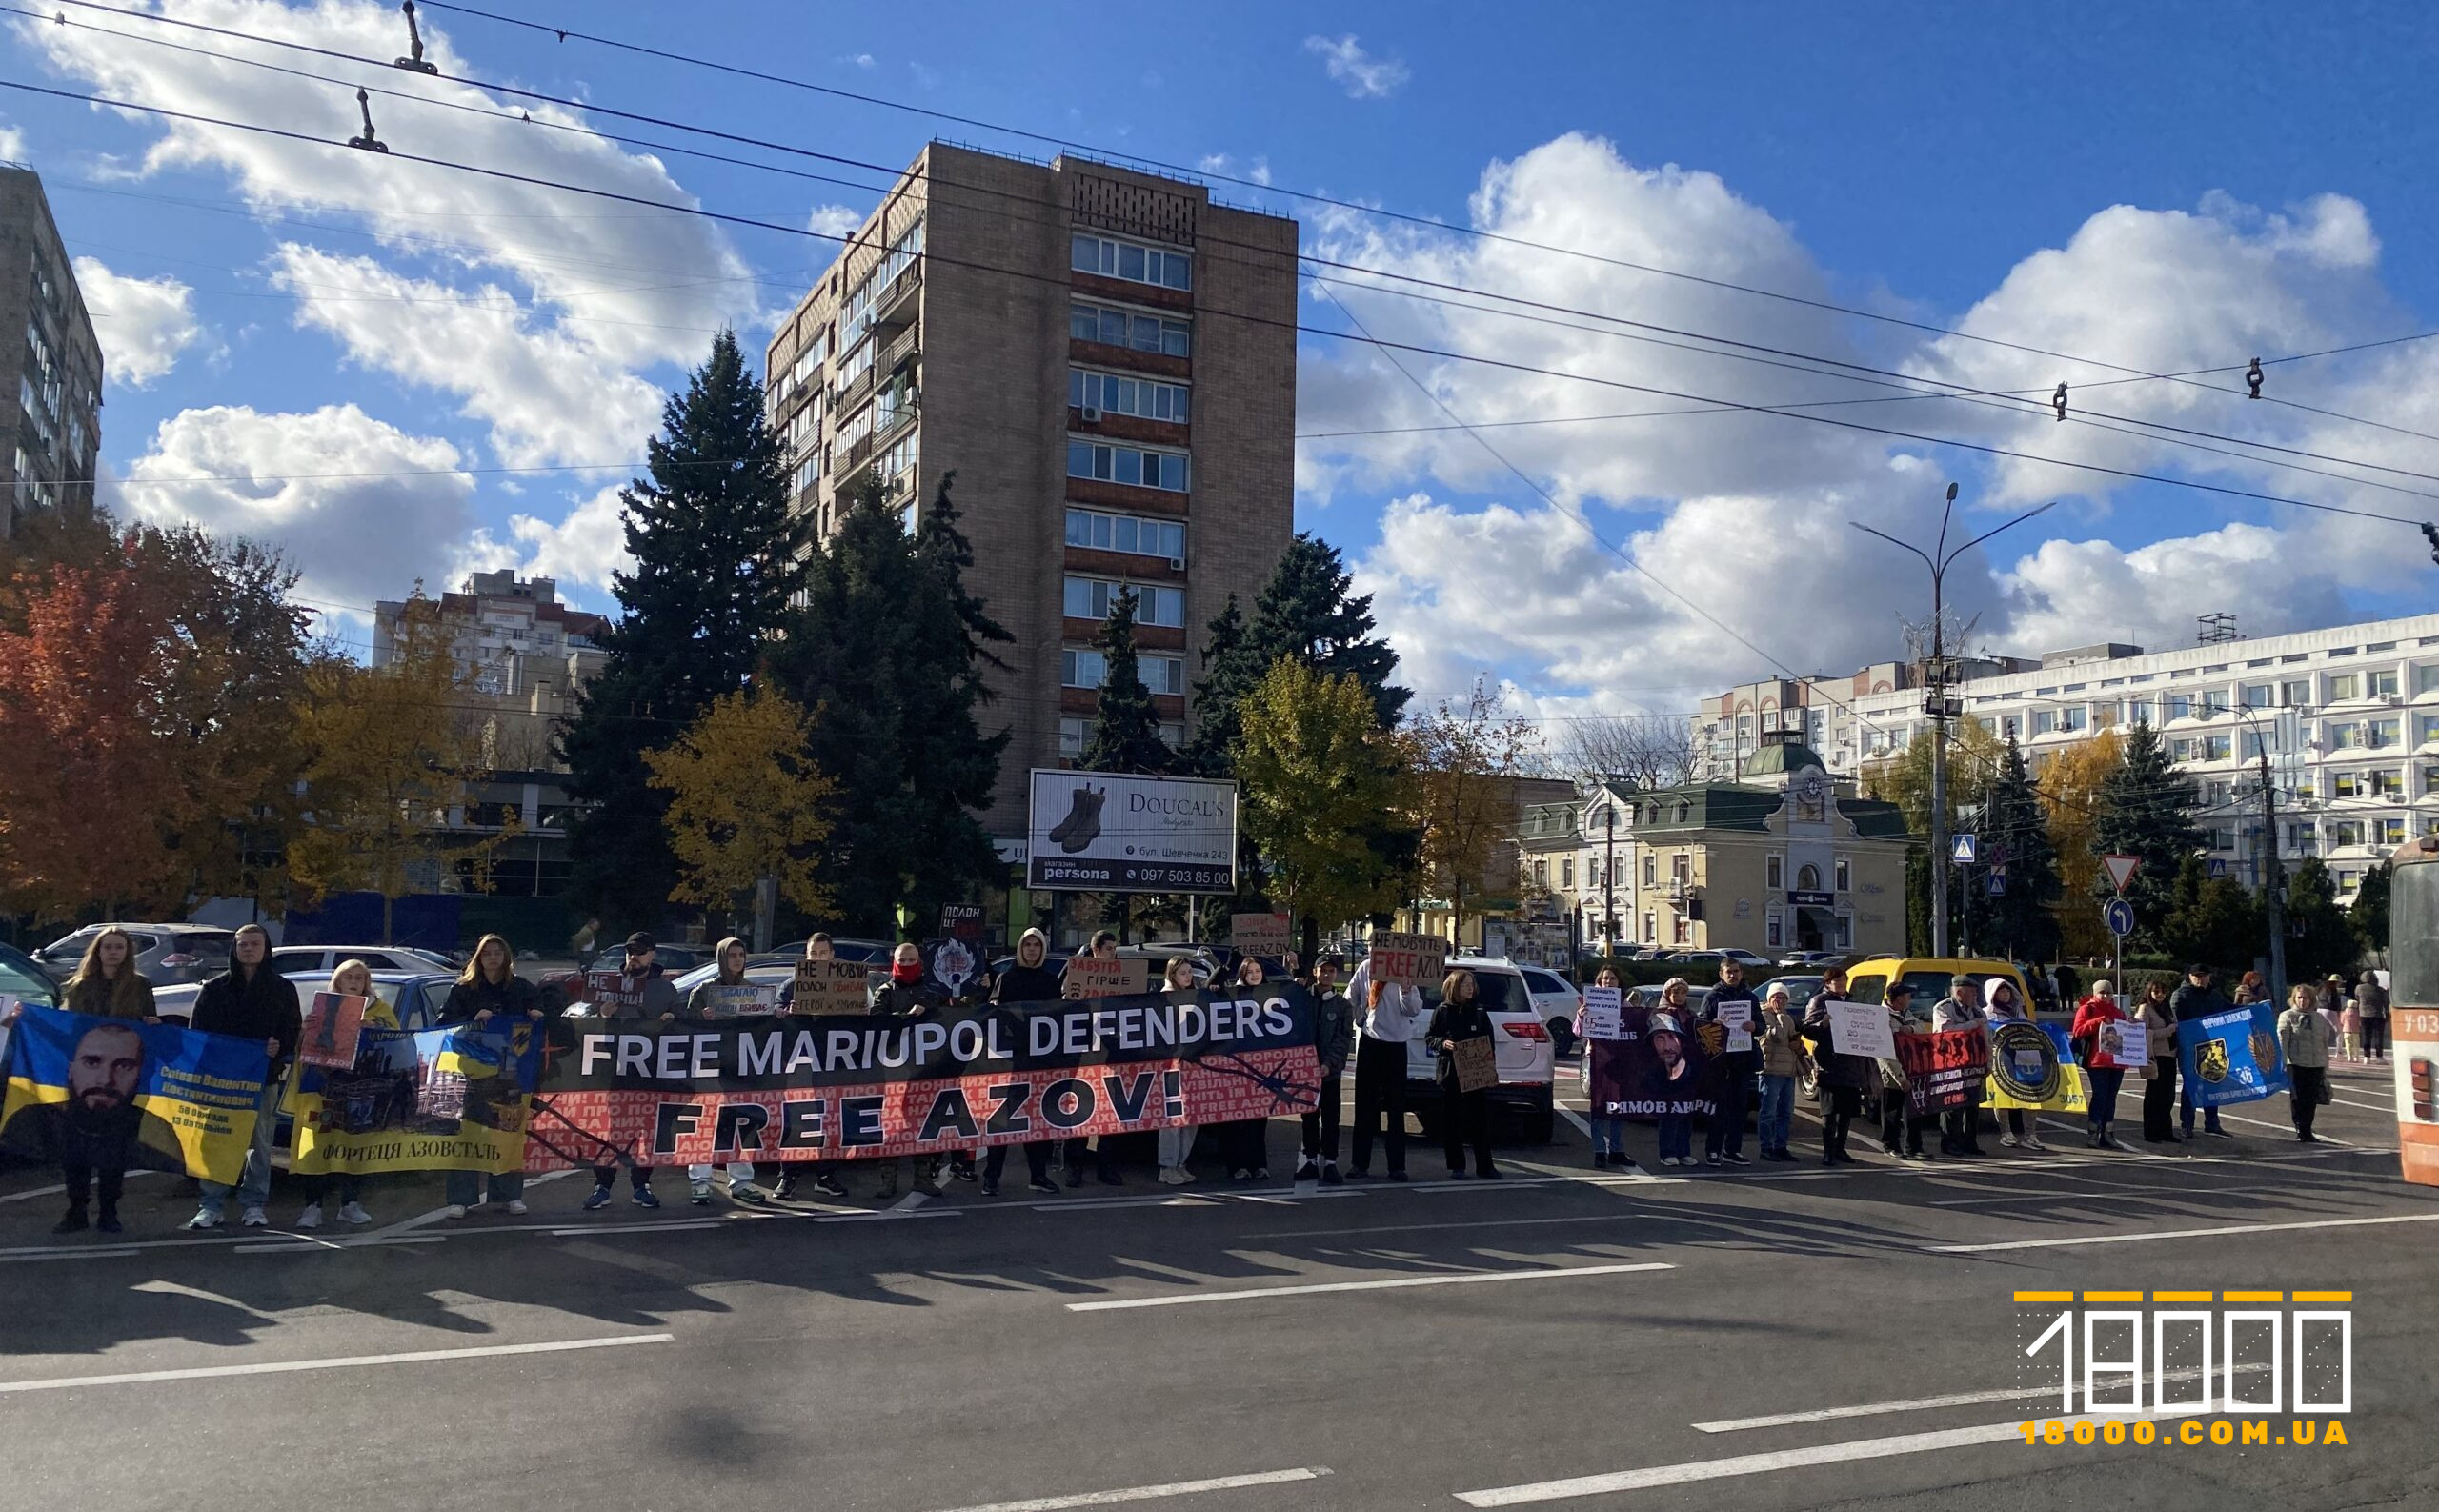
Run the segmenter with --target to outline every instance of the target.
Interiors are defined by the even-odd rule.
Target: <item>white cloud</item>
[[[1386,98],[1408,81],[1411,72],[1401,60],[1373,57],[1365,52],[1352,33],[1334,39],[1319,35],[1307,36],[1303,45],[1306,51],[1322,57],[1329,78],[1340,85],[1351,99]]]
[[[611,485],[581,500],[556,523],[534,515],[518,514],[510,520],[511,542],[494,542],[487,533],[476,533],[474,551],[491,567],[514,565],[520,574],[549,575],[564,583],[581,583],[607,594],[613,590],[613,572],[632,570],[635,562],[625,550],[622,485]]]
[[[272,413],[234,405],[185,410],[160,424],[147,452],[128,467],[122,486],[126,509],[159,523],[194,522],[218,534],[253,539],[281,548],[301,573],[301,598],[366,609],[381,596],[396,596],[418,575],[436,590],[453,565],[448,545],[470,535],[474,481],[457,448],[443,438],[410,434],[347,403],[305,413]]]
[[[370,258],[341,256],[292,243],[282,243],[272,260],[274,285],[300,293],[296,321],[333,333],[360,364],[458,396],[462,413],[490,426],[494,449],[508,467],[610,462],[637,453],[656,426],[664,395],[656,387],[623,369],[564,328],[537,329],[509,292],[488,284],[470,292],[401,275]]]
[[[835,203],[827,203],[815,206],[808,215],[807,228],[823,236],[843,236],[851,234],[861,226],[868,213],[853,207]]]
[[[852,55],[843,60],[861,70],[872,70],[876,65],[876,60],[873,54],[866,52]]]
[[[172,277],[144,279],[115,273],[97,259],[89,256],[73,258],[73,271],[104,353],[106,376],[141,389],[171,373],[181,353],[202,336],[202,331],[193,314],[191,287]]]
[[[1267,155],[1258,155],[1248,160],[1240,167],[1231,153],[1205,153],[1197,160],[1197,171],[1207,174],[1240,177],[1266,187],[1273,177]]]
[[[25,161],[25,139],[21,130],[10,127],[0,127],[0,159],[21,163]]]

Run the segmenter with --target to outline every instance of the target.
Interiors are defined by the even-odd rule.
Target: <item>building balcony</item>
[[[1091,365],[1177,378],[1188,378],[1193,374],[1191,358],[1136,350],[1131,347],[1070,337],[1070,359]]]
[[[1082,272],[1071,272],[1071,284],[1077,292],[1099,298],[1149,308],[1189,312],[1195,307],[1192,292]]]
[[[1146,625],[1139,624],[1136,628],[1136,642],[1139,651],[1185,651],[1188,647],[1185,630],[1179,627]],[[1067,616],[1062,618],[1062,634],[1067,641],[1089,644],[1095,642],[1105,626],[1102,620]]]
[[[1189,494],[1107,480],[1069,476],[1066,480],[1065,497],[1069,502],[1181,517],[1189,513]]]
[[[1170,584],[1182,584],[1189,578],[1185,567],[1172,564],[1169,558],[1104,549],[1069,545],[1064,548],[1063,564],[1068,570],[1116,575]]]
[[[830,406],[832,413],[843,415],[849,413],[867,395],[871,393],[883,374],[880,363],[877,361],[838,387],[832,394]]]
[[[1079,407],[1071,406],[1067,411],[1070,433],[1180,448],[1191,446],[1190,425],[1098,411],[1092,418]]]
[[[877,301],[873,321],[874,329],[885,331],[911,324],[916,318],[918,307],[917,297],[922,284],[923,257],[916,256],[895,276]]]
[[[894,373],[917,352],[919,327],[910,324],[898,334],[889,339],[882,348],[874,365],[874,371],[885,375]]]

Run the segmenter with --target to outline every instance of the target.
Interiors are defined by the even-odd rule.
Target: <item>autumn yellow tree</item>
[[[306,821],[288,847],[288,873],[309,897],[343,891],[373,891],[383,897],[382,943],[390,941],[395,899],[413,893],[436,891],[447,874],[485,886],[491,860],[515,828],[471,836],[449,828],[450,812],[465,803],[468,786],[485,774],[476,698],[455,661],[450,636],[421,588],[406,605],[393,636],[394,655],[378,668],[327,656],[310,668],[299,731],[308,750]]]
[[[725,914],[732,920],[751,914],[751,894],[764,878],[774,880],[777,895],[810,915],[829,912],[835,900],[818,879],[821,845],[832,830],[824,812],[836,784],[815,765],[806,745],[811,717],[799,704],[758,681],[745,690],[722,695],[670,746],[643,754],[651,786],[672,794],[665,825],[680,878],[670,898]]]
[[[2123,742],[2116,729],[2104,729],[2093,737],[2068,745],[2046,756],[2034,777],[2055,852],[2061,885],[2059,917],[2066,954],[2092,959],[2108,955],[2110,939],[2092,900],[2100,873],[2097,840],[2098,819],[2103,807],[2102,791],[2106,778],[2123,761]]]
[[[1407,808],[1420,837],[1419,859],[1421,882],[1449,900],[1454,939],[1461,941],[1466,896],[1511,883],[1514,877],[1490,875],[1502,840],[1511,840],[1521,815],[1518,780],[1529,774],[1542,754],[1533,723],[1508,711],[1500,693],[1479,680],[1464,700],[1444,700],[1425,714],[1409,719],[1397,734],[1409,771]]]
[[[1301,948],[1309,958],[1322,930],[1393,907],[1401,881],[1377,840],[1392,823],[1401,776],[1396,741],[1374,728],[1376,706],[1365,686],[1353,675],[1327,676],[1297,657],[1281,656],[1240,703],[1240,733],[1233,751],[1235,771],[1241,786],[1240,816],[1245,834],[1261,855],[1280,897],[1301,920]]]

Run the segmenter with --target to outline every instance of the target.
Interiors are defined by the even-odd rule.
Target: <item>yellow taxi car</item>
[[[1933,1005],[1949,995],[1953,977],[1963,973],[1982,982],[1985,1004],[1988,995],[1987,978],[1999,978],[2012,984],[2020,1002],[2044,1021],[2070,1021],[2072,1010],[2040,1012],[2021,971],[2011,963],[1982,958],[1874,956],[1848,963],[1848,985],[1844,997],[1849,1001],[1884,1003],[1890,981],[1904,979],[1912,989],[1912,1008],[1916,1017],[1928,1020]]]

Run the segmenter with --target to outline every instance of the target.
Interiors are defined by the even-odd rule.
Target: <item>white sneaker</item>
[[[352,1201],[343,1205],[338,1211],[339,1220],[353,1225],[365,1225],[373,1222],[373,1216],[361,1205],[360,1201]]]
[[[2023,1147],[2037,1152],[2046,1152],[2048,1147],[2035,1135],[2027,1135],[2023,1141]]]
[[[464,1205],[456,1204],[450,1204],[441,1209],[441,1217],[446,1220],[462,1220],[467,1216],[468,1210]]]
[[[505,1206],[505,1211],[509,1214],[514,1216],[522,1216],[529,1212],[528,1206],[523,1200],[511,1200]]]
[[[1159,1169],[1156,1179],[1160,1183],[1174,1186],[1185,1184],[1183,1174],[1179,1169],[1172,1167]]]
[[[266,1212],[261,1206],[249,1206],[242,1209],[240,1221],[242,1226],[252,1227],[266,1227],[270,1223]]]
[[[2011,1148],[2019,1147],[2019,1139],[2014,1134],[2009,1133],[2002,1136],[2000,1142],[2003,1147]]]
[[[323,1221],[324,1214],[322,1206],[318,1202],[304,1207],[297,1216],[293,1226],[296,1230],[303,1231],[318,1229]]]

